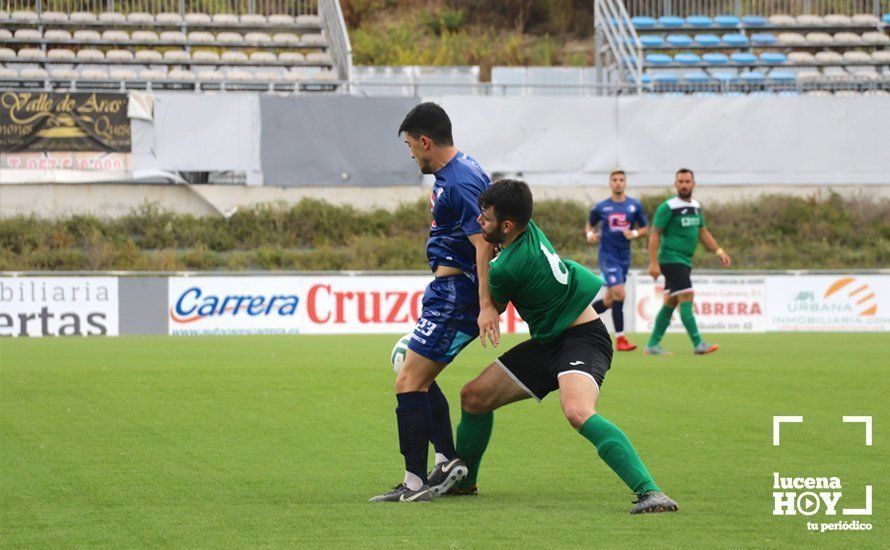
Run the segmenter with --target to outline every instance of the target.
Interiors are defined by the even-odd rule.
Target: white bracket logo
[[[773,416],[773,446],[781,446],[781,424],[786,423],[803,423],[803,416]],[[865,446],[872,446],[873,416],[842,416],[843,423],[865,423]],[[854,509],[844,508],[842,511],[843,515],[872,515],[872,485],[865,485],[865,507]],[[782,506],[793,506],[793,502],[785,503],[784,499],[793,499],[796,493],[773,493],[776,500],[776,510],[774,514],[780,515],[784,514]],[[809,507],[805,506],[800,512],[805,515],[811,515],[817,511],[819,507],[817,503],[815,509],[810,512]],[[830,509],[833,516],[833,505],[842,493],[832,493],[836,495],[833,502],[825,504],[831,504]],[[802,497],[816,497],[815,493],[808,492],[798,496]],[[793,515],[793,510],[786,513]],[[804,504],[811,502],[807,500]]]
[[[773,446],[780,446],[780,427],[782,423],[803,423],[803,416],[773,416]]]
[[[872,416],[843,416],[843,423],[864,423],[866,428],[865,437],[865,446],[872,446]]]

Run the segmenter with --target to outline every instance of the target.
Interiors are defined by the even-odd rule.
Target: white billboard
[[[397,333],[404,334],[413,331],[422,309],[422,300],[425,288],[433,280],[431,276],[357,276],[313,277],[305,278],[305,305],[302,332],[316,334],[353,333]],[[511,304],[501,317],[501,331],[505,333],[528,333],[528,329]]]
[[[408,333],[413,331],[421,311],[423,293],[432,276],[337,276],[307,276],[183,277],[170,279],[168,289],[168,333],[174,335],[247,334],[317,334]],[[511,305],[501,317],[502,332],[529,332],[527,327]]]
[[[0,277],[0,336],[29,336],[33,337],[54,336],[83,336],[118,335],[119,323],[118,279],[113,277]]]
[[[728,275],[692,276],[694,295],[693,307],[700,332],[761,332],[766,330],[766,315],[765,280],[763,276]],[[655,318],[663,303],[663,278],[656,282],[647,274],[639,273],[635,278],[635,332],[652,332]],[[675,313],[668,331],[684,331],[679,315]]]
[[[168,288],[168,332],[173,335],[244,334],[295,334],[300,332],[302,300],[304,287],[300,277],[234,277],[192,277],[170,278]]]
[[[767,281],[766,290],[769,306],[767,329],[773,331],[890,331],[890,276],[835,275],[831,276],[791,276],[770,276]]]
[[[422,276],[372,276],[350,277],[337,276],[310,278],[306,279],[305,318],[304,333],[406,333],[412,331],[421,311],[421,301],[426,286],[433,278]]]

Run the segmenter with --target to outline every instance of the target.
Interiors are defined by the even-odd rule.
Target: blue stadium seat
[[[765,17],[757,15],[747,15],[742,18],[742,23],[747,27],[762,27],[767,25],[768,21]]]
[[[753,53],[745,52],[736,52],[731,54],[730,59],[735,64],[741,64],[748,65],[757,63],[757,57]]]
[[[667,54],[659,53],[649,53],[651,54],[646,54],[645,59],[646,63],[656,66],[661,65],[666,65],[671,64],[673,60],[671,56]]]
[[[664,40],[661,36],[655,35],[640,35],[640,41],[643,47],[658,47],[664,45]]]
[[[723,82],[727,82],[736,80],[739,76],[734,72],[716,72],[711,75],[716,79]]]
[[[718,36],[713,34],[699,34],[695,36],[695,42],[701,46],[711,47],[713,46],[717,46],[720,44],[720,40]]]
[[[713,24],[711,18],[704,16],[693,15],[686,18],[686,22],[690,27],[703,28],[709,27]]]
[[[711,80],[711,78],[708,74],[701,71],[696,72],[688,72],[683,75],[683,79],[688,82],[692,82],[697,83],[706,82]]]
[[[750,38],[752,45],[757,46],[771,46],[777,44],[777,38],[775,34],[769,33],[754,33]]]
[[[658,73],[652,76],[654,83],[673,84],[678,83],[679,79],[677,75],[672,73]]]
[[[722,41],[729,46],[734,47],[741,47],[748,46],[749,42],[748,38],[744,35],[739,33],[727,33],[722,36]]]
[[[752,71],[746,72],[740,75],[741,80],[752,83],[757,82],[761,82],[765,80],[764,74],[758,71]]]
[[[739,26],[740,22],[739,18],[733,15],[720,15],[716,17],[715,16],[714,21],[717,26],[724,27],[735,27]]]
[[[701,59],[699,55],[689,52],[682,52],[684,53],[679,53],[674,56],[675,62],[682,64],[697,64],[701,63]]]
[[[683,28],[685,21],[683,18],[674,16],[663,16],[658,19],[660,26],[667,28]]]
[[[723,53],[711,52],[703,54],[703,61],[711,65],[725,65],[729,63],[729,59],[727,55]]]
[[[764,52],[760,54],[760,60],[765,63],[776,64],[783,64],[787,62],[787,55],[781,52]]]
[[[637,29],[650,29],[656,27],[656,21],[654,18],[645,16],[636,16],[631,19],[633,26]]]
[[[651,84],[652,80],[651,76],[648,74],[643,74],[641,77],[641,83],[645,85],[646,84]]]
[[[886,13],[888,14],[884,14],[882,20],[885,24],[890,25],[890,13]]]
[[[691,46],[693,42],[689,36],[685,34],[672,34],[667,36],[667,40],[668,44],[677,47],[682,47]]]

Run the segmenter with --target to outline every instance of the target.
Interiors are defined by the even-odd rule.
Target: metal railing
[[[330,52],[335,64],[339,79],[346,81],[351,80],[352,72],[352,55],[351,44],[342,10],[338,0],[319,0],[317,4],[318,13],[321,17],[330,45]]]
[[[594,25],[596,46],[595,61],[598,83],[606,82],[602,72],[604,68],[611,72],[611,81],[623,82],[627,81],[636,86],[639,92],[642,82],[642,65],[643,61],[642,46],[635,30],[629,23],[630,17],[622,0],[594,0]],[[615,59],[609,64],[609,53]],[[603,47],[607,42],[608,48]]]
[[[425,81],[355,82],[342,83],[350,95],[387,95],[407,97],[426,97],[440,95],[436,89],[447,90],[447,95],[503,96],[532,95],[570,95],[581,96],[654,94],[659,95],[771,95],[775,94],[792,95],[814,93],[867,93],[890,94],[890,81],[877,81],[851,78],[847,80],[828,80],[793,82],[767,79],[759,82],[747,82],[740,79],[702,82],[655,82],[638,85],[630,82],[609,82],[585,84],[564,84],[494,83],[486,82],[468,83]],[[380,94],[383,89],[390,89],[392,94]],[[367,93],[363,88],[367,88],[374,93]]]
[[[767,16],[777,14],[797,15],[858,14],[872,14],[878,16],[885,13],[890,13],[890,0],[624,0],[628,11],[633,16],[649,16],[654,17],[669,15],[685,17],[693,15],[715,16],[724,14],[743,15],[758,15]]]
[[[0,0],[0,10],[11,12],[24,10],[33,11],[39,14],[48,11],[56,11],[64,13],[83,12],[101,13],[106,12],[119,12],[125,14],[136,12],[144,12],[154,14],[167,12],[184,14],[198,12],[212,14],[222,13],[271,15],[275,14],[300,15],[314,15],[319,13],[319,0],[314,0]],[[339,11],[339,2],[333,1]]]

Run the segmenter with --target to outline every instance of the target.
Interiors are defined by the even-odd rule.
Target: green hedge
[[[292,207],[266,206],[240,211],[229,218],[172,214],[149,204],[118,219],[77,216],[51,221],[26,216],[0,219],[0,270],[390,270],[427,268],[424,250],[430,219],[428,202],[422,201],[390,210],[363,211],[307,199]],[[733,255],[735,269],[876,268],[890,266],[890,201],[843,197],[833,194],[821,200],[778,195],[764,196],[755,201],[707,205],[705,211],[709,227],[723,247]],[[571,257],[593,266],[597,249],[586,245],[583,228],[590,205],[567,201],[542,201],[536,205],[535,219],[564,257]],[[634,265],[642,267],[647,259],[642,239],[633,246]],[[718,267],[715,257],[700,252],[696,265],[703,267]],[[664,197],[643,197],[644,206],[649,214]]]

